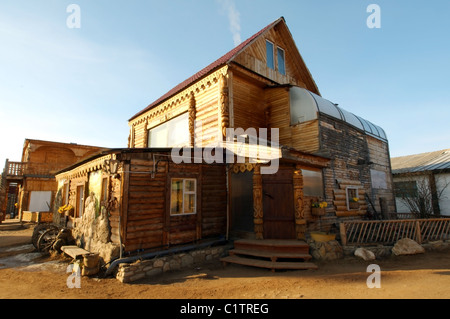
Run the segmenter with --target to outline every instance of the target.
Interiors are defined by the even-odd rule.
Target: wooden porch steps
[[[229,256],[220,259],[225,265],[231,263],[262,268],[267,268],[273,271],[284,269],[296,270],[313,269],[318,269],[314,263],[308,262],[312,257],[309,253],[309,245],[302,241],[294,240],[249,240],[243,239],[234,242],[234,249],[229,251]]]

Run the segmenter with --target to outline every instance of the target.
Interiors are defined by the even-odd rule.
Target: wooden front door
[[[263,219],[264,239],[296,239],[295,228],[294,199],[293,192],[293,168],[280,168],[276,174],[267,175],[263,175]]]

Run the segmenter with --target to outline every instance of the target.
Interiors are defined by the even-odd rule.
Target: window
[[[106,177],[105,176],[102,180],[102,184],[101,199],[100,201],[101,205],[107,206],[106,200],[107,202],[108,198],[108,178]]]
[[[77,186],[77,193],[76,212],[76,216],[78,217],[82,217],[84,208],[84,195],[85,197],[84,190],[84,185],[79,185],[81,186]]]
[[[395,196],[399,198],[414,197],[417,195],[417,182],[415,181],[402,181],[400,182],[394,182],[394,188]]]
[[[277,47],[277,62],[279,74],[280,73],[284,75],[286,74],[285,67],[285,54],[284,50],[279,47]]]
[[[65,182],[67,183],[64,183],[63,190],[63,205],[65,205],[69,204],[69,182]]]
[[[305,196],[309,196],[324,197],[323,179],[321,171],[315,171],[302,169],[303,181],[304,186],[303,191]]]
[[[196,179],[171,178],[171,196],[170,203],[171,201],[170,213],[171,215],[196,214]]]
[[[266,52],[267,66],[272,69],[275,69],[274,58],[274,44],[271,42],[267,40],[266,41]]]
[[[359,201],[358,188],[354,187],[347,187],[346,190],[346,196],[347,206],[348,210],[358,210],[359,208]]]
[[[51,204],[52,192],[50,191],[32,191],[30,194],[29,211],[36,212],[47,212],[51,210]]]
[[[190,138],[188,113],[184,113],[154,128],[149,130],[148,139],[148,147],[169,147],[189,145]]]

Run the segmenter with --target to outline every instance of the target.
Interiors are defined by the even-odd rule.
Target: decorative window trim
[[[358,193],[359,187],[353,186],[347,186],[346,189],[346,200],[347,208],[349,211],[354,210],[359,210],[359,204],[360,203],[356,202],[358,205],[355,205],[358,207],[351,207],[353,202],[350,200],[353,198],[357,198],[359,202],[359,191]]]

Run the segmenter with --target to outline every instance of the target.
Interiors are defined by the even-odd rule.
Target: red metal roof
[[[254,40],[263,33],[277,24],[281,21],[285,21],[283,17],[281,17],[264,28],[231,50],[221,57],[198,72],[173,88],[165,94],[152,103],[129,119],[129,121],[135,118],[176,94],[203,77],[228,63],[234,56],[242,50]]]

